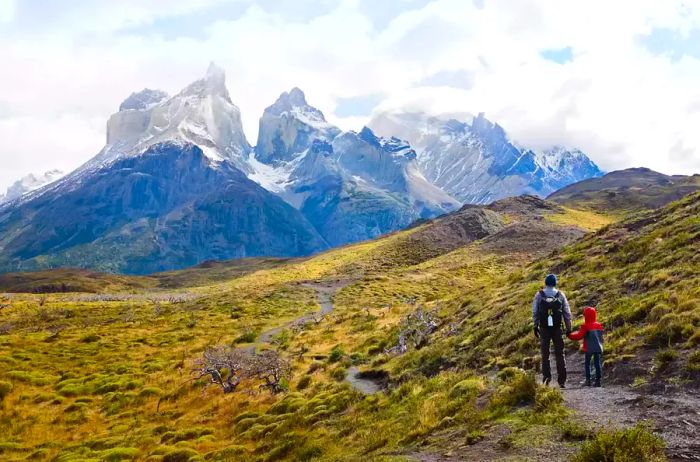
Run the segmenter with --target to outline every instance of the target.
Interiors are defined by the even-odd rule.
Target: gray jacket
[[[567,331],[571,331],[571,312],[570,305],[564,293],[553,287],[546,286],[543,290],[546,296],[551,297],[555,296],[559,292],[560,292],[564,302],[563,311],[563,317]],[[535,326],[539,326],[538,313],[538,309],[541,296],[539,290],[536,294],[532,304],[532,318]]]

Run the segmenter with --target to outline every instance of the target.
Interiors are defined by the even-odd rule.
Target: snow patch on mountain
[[[501,126],[488,120],[483,114],[458,120],[445,115],[433,116],[422,113],[382,113],[374,117],[369,126],[381,135],[399,133],[409,141],[417,153],[417,160],[420,170],[427,180],[464,203],[487,203],[504,197],[523,194],[533,194],[544,196],[564,186],[590,177],[603,175],[600,170],[581,150],[555,147],[542,151],[535,151],[522,146],[512,139]]]
[[[191,143],[199,146],[208,157],[218,162],[226,160],[245,172],[250,173],[247,158],[251,147],[244,136],[239,109],[232,102],[225,84],[225,72],[212,63],[209,67],[205,77],[190,84],[175,96],[169,97],[163,91],[147,89],[129,96],[120,106],[120,111],[111,116],[107,124],[107,144],[100,153],[83,167],[89,169],[98,168],[109,164],[118,159],[142,154],[151,146],[160,142]]]
[[[54,169],[41,174],[29,174],[13,183],[7,190],[5,194],[0,194],[0,203],[7,202],[17,199],[31,192],[39,189],[55,181],[64,176],[64,172]]]
[[[266,164],[278,166],[290,161],[300,155],[310,147],[314,140],[319,139],[329,141],[335,138],[341,132],[338,128],[327,122],[322,112],[307,103],[304,93],[299,88],[294,88],[290,91],[282,93],[275,103],[266,108],[260,120],[258,139],[255,149],[255,155],[256,159]]]

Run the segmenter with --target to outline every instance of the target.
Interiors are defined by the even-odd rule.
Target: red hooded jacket
[[[586,307],[583,312],[584,322],[579,330],[568,335],[568,338],[572,340],[579,340],[583,339],[583,351],[593,353],[603,353],[603,325],[596,321],[597,314],[595,307]]]

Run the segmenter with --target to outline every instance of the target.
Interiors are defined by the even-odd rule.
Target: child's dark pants
[[[596,376],[595,380],[598,384],[601,380],[602,376],[602,353],[585,353],[585,373],[586,381],[589,382],[591,381],[591,361],[592,359],[595,368]]]

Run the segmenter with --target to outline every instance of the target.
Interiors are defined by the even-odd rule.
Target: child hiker
[[[585,362],[584,366],[586,379],[585,386],[591,386],[591,360],[592,360],[596,371],[595,382],[592,384],[596,387],[601,387],[602,371],[603,333],[603,326],[596,321],[596,309],[593,307],[587,307],[583,309],[584,322],[578,331],[568,334],[568,338],[575,341],[583,339],[583,351],[585,354]]]

